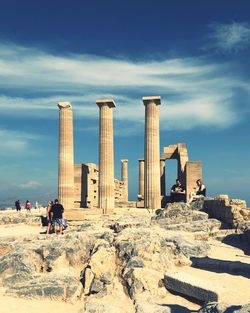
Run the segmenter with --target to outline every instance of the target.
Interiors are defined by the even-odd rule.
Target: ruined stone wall
[[[219,220],[224,223],[225,223],[234,228],[241,227],[241,225],[249,221],[250,221],[250,209],[246,207],[246,203],[244,200],[236,199],[231,199],[231,201],[227,195],[221,195],[212,199],[205,199],[204,201],[203,210],[210,215],[208,216]]]
[[[75,184],[75,208],[89,208],[98,207],[98,190],[99,170],[97,165],[93,163],[88,163],[84,164],[74,164],[74,172],[75,176],[74,180]],[[120,206],[118,202],[128,203],[124,200],[126,200],[126,189],[123,181],[115,179],[115,198],[116,206]]]
[[[185,171],[185,175],[186,197],[186,201],[188,202],[190,195],[190,193],[196,190],[197,186],[196,182],[198,179],[202,179],[202,162],[200,161],[188,161],[186,162]]]

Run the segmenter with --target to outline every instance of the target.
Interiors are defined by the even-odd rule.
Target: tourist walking
[[[57,234],[58,230],[60,234],[62,234],[63,226],[63,214],[64,210],[63,206],[59,203],[58,199],[55,199],[51,209],[52,223],[54,227],[54,233]]]
[[[21,203],[19,199],[15,201],[16,212],[17,211],[21,211]]]
[[[26,207],[27,212],[31,212],[31,204],[29,200],[26,200],[25,209]]]

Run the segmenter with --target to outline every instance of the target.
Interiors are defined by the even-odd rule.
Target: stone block
[[[166,288],[172,291],[174,291],[189,297],[205,302],[214,302],[219,300],[219,295],[221,291],[219,285],[216,285],[207,280],[203,279],[202,280],[198,278],[183,272],[177,272],[170,275],[170,274],[164,276],[164,283]]]

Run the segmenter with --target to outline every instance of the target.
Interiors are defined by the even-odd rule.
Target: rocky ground
[[[36,212],[29,215],[8,211],[0,213],[0,277],[2,288],[0,292],[1,303],[6,303],[6,307],[19,303],[18,313],[22,313],[22,301],[29,305],[33,304],[33,311],[25,312],[49,312],[45,304],[51,303],[51,310],[61,312],[84,313],[82,312],[149,313],[216,312],[220,313],[237,312],[250,312],[250,252],[248,240],[249,232],[235,233],[235,229],[221,229],[221,223],[215,219],[209,219],[207,214],[182,204],[172,204],[163,210],[157,210],[154,214],[145,210],[132,210],[123,214],[121,210],[110,216],[88,215],[83,222],[71,222],[62,236],[51,235],[47,236],[43,233],[47,227],[41,227],[41,218]]]

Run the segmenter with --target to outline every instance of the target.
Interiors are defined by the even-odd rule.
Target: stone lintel
[[[96,104],[100,107],[104,105],[108,105],[110,108],[115,107],[116,107],[116,105],[113,99],[104,99],[102,100],[96,100]]]
[[[161,97],[159,96],[147,96],[142,98],[144,105],[151,103],[155,103],[156,105],[160,105],[161,103]]]
[[[57,104],[60,110],[61,109],[72,109],[72,106],[70,102],[58,102]]]

